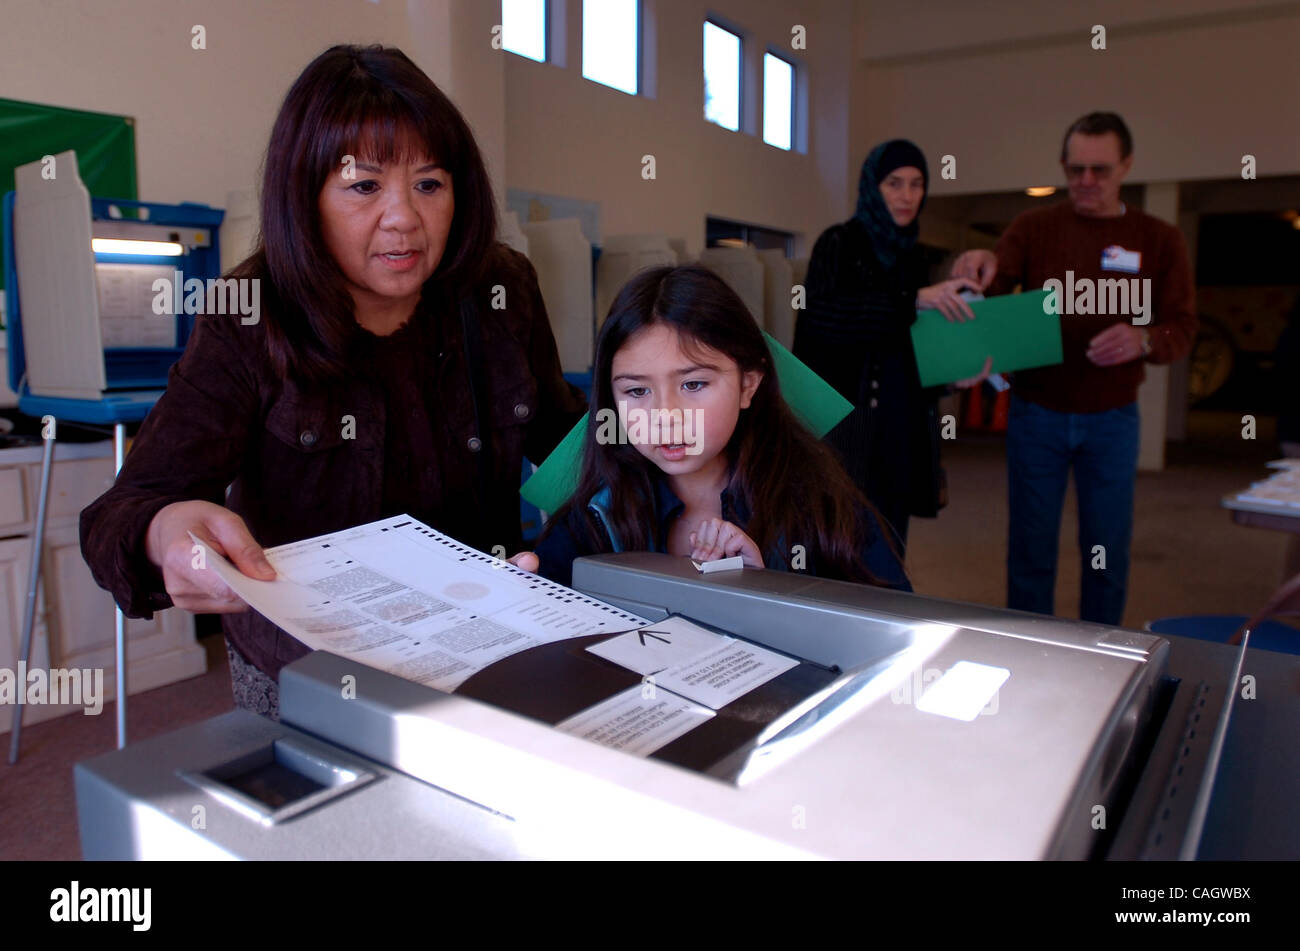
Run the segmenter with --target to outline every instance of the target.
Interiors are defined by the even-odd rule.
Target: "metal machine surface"
[[[87,859],[217,854],[241,857],[575,857],[1082,858],[1104,854],[1109,837],[1097,828],[1098,809],[1121,812],[1148,722],[1160,709],[1169,642],[1139,632],[1004,611],[768,571],[698,575],[685,559],[630,553],[576,561],[575,588],[656,621],[672,611],[841,672],[833,681],[707,770],[693,770],[608,749],[496,706],[430,689],[319,651],[289,666],[281,674],[281,725],[233,713],[77,766],[78,809]],[[272,788],[280,766],[307,775],[248,799],[266,767]],[[207,826],[195,829],[192,816],[201,805]]]
[[[586,594],[654,620],[675,612],[824,664],[854,670],[908,646],[911,650],[895,672],[893,688],[850,723],[800,756],[799,767],[846,780],[852,786],[859,816],[890,816],[891,822],[873,826],[867,848],[889,856],[1081,858],[1103,854],[1112,837],[1098,834],[1098,806],[1114,815],[1144,730],[1158,707],[1169,654],[1168,641],[1136,631],[950,601],[783,572],[726,572],[700,576],[687,561],[644,552],[580,559],[574,563],[574,586]],[[1011,671],[992,702],[968,722],[928,712],[920,700],[945,674],[965,662]]]

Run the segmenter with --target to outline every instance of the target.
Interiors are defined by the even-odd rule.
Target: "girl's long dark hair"
[[[259,242],[251,256],[231,271],[234,278],[260,278],[268,344],[273,364],[279,372],[310,380],[327,380],[345,373],[348,349],[358,330],[342,274],[324,243],[318,199],[328,177],[340,168],[346,154],[357,162],[407,160],[429,156],[450,174],[456,205],[444,256],[431,280],[452,297],[462,294],[476,281],[495,241],[496,207],[481,154],[464,117],[423,71],[398,49],[339,45],[323,52],[305,68],[287,93],[273,127],[263,169]]]
[[[894,553],[898,553],[884,521],[857,488],[832,451],[798,421],[783,398],[764,335],[742,301],[719,276],[700,266],[652,268],[636,275],[624,285],[612,305],[597,342],[581,475],[576,492],[552,520],[558,525],[576,509],[594,550],[610,551],[608,539],[588,509],[591,498],[604,486],[611,488],[611,525],[626,550],[646,550],[666,544],[652,515],[656,466],[630,443],[599,444],[600,420],[617,411],[611,377],[613,357],[634,334],[657,323],[675,329],[684,350],[707,347],[735,360],[741,372],[759,371],[764,374],[748,408],[743,409],[726,450],[732,473],[728,488],[736,501],[753,514],[745,529],[768,560],[779,543],[785,568],[791,568],[793,546],[802,544],[820,576],[880,584],[861,562],[871,512]]]

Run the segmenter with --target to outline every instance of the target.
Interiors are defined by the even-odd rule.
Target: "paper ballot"
[[[646,620],[589,598],[464,545],[405,515],[265,550],[279,577],[269,583],[244,576],[217,552],[205,550],[206,562],[252,607],[305,644],[449,692],[492,662],[539,644],[647,624]]]
[[[715,716],[715,710],[800,663],[796,660],[674,617],[655,624],[466,546],[405,515],[269,549],[264,553],[279,577],[269,582],[250,579],[192,535],[205,560],[249,605],[311,648],[323,650],[450,693],[476,673],[509,656],[543,644],[607,632],[611,636],[589,648],[595,654],[649,678],[641,685],[622,690],[556,724],[555,728],[634,755],[647,756]]]

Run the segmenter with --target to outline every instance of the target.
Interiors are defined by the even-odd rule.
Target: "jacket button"
[[[873,390],[879,390],[879,381],[874,378],[871,382],[871,386]]]
[[[467,443],[467,448],[472,452],[478,452],[481,448],[482,444],[480,439],[477,437],[470,437]]]
[[[300,444],[308,448],[314,445],[317,441],[317,436],[312,430],[305,430],[300,435]]]
[[[878,405],[878,399],[873,397],[869,403],[870,408],[876,408]]]
[[[523,403],[515,404],[514,410],[514,414],[517,418],[522,419],[528,416],[530,411],[528,406]]]

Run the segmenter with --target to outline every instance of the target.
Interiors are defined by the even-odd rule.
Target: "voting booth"
[[[108,424],[143,419],[165,385],[169,368],[180,357],[197,314],[208,312],[210,286],[220,275],[219,231],[224,212],[204,205],[185,203],[177,205],[91,197],[79,176],[75,152],[67,151],[14,169],[16,190],[4,197],[5,262],[11,386],[19,394],[24,413]],[[241,300],[223,301],[238,317]]]
[[[1200,833],[1197,811],[1214,780],[1213,723],[1225,706],[1227,684],[1182,682],[1169,675],[1170,641],[1152,634],[989,608],[771,570],[700,573],[689,559],[631,552],[577,560],[572,591],[509,567],[477,564],[481,578],[496,570],[522,593],[498,613],[473,614],[467,624],[507,626],[508,616],[585,618],[595,632],[503,651],[500,630],[489,645],[498,658],[468,672],[432,674],[428,653],[404,664],[454,689],[438,689],[320,649],[282,670],[280,724],[239,710],[80,764],[76,768],[78,812],[85,858],[944,858],[997,859],[1170,858],[1195,855]],[[448,584],[492,609],[492,599],[459,574]],[[313,560],[312,579],[335,555],[300,547],[290,554]],[[1205,721],[1197,741],[1183,728],[1193,715]],[[703,654],[685,642],[718,638]],[[391,649],[377,636],[363,650]],[[464,549],[463,562],[491,559]]]
[[[25,664],[31,653],[48,502],[58,422],[113,426],[115,471],[120,471],[126,450],[126,424],[143,421],[164,390],[170,368],[181,356],[197,313],[238,313],[245,322],[258,319],[256,282],[221,281],[219,229],[224,212],[197,204],[173,205],[122,199],[92,198],[80,176],[76,152],[69,149],[14,168],[15,189],[3,199],[3,265],[7,319],[8,375],[21,412],[42,419],[43,452],[19,659]],[[115,664],[117,739],[119,747],[126,745],[127,666],[125,622],[120,607],[115,610]],[[9,762],[17,762],[21,742],[23,703],[19,701],[11,734]]]

